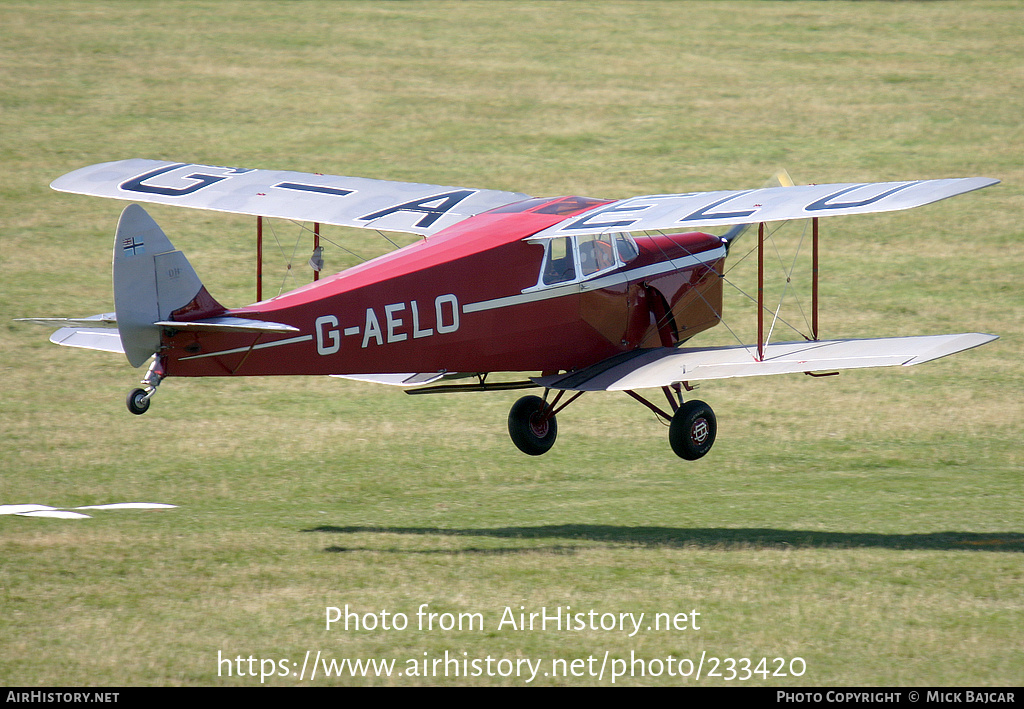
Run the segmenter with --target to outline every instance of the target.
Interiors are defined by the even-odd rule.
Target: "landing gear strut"
[[[132,414],[139,415],[145,414],[149,407],[151,399],[164,376],[163,367],[160,358],[156,357],[151,364],[145,376],[142,380],[143,388],[133,389],[128,395],[126,401],[127,408]]]

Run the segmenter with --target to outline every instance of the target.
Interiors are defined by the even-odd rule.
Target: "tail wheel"
[[[717,431],[717,424],[715,414],[709,405],[702,401],[692,400],[681,405],[673,417],[669,428],[669,437],[672,450],[680,457],[687,460],[697,460],[709,452],[714,443]]]
[[[524,396],[511,407],[508,419],[508,428],[511,439],[518,449],[528,455],[541,455],[550,450],[557,436],[557,423],[554,415],[550,415],[547,403],[538,396]]]
[[[138,415],[142,415],[148,410],[150,403],[150,396],[148,392],[141,388],[135,388],[128,395],[126,402],[128,410],[133,414]]]

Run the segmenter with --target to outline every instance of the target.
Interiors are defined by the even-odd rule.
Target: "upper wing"
[[[473,215],[528,198],[526,194],[283,171],[244,169],[137,159],[88,166],[65,175],[50,184],[53,189],[65,192],[226,212],[316,222],[326,224],[406,232],[428,236]]]
[[[747,190],[640,196],[603,205],[553,226],[531,238],[555,237],[609,231],[645,231],[730,225],[902,210],[920,206],[998,183],[996,179],[978,177],[879,183],[856,183],[777,187]]]
[[[708,348],[659,348],[634,350],[573,373],[534,378],[534,382],[549,388],[581,391],[626,390],[667,386],[677,382],[802,372],[919,364],[985,344],[998,337],[977,332],[951,335],[774,343],[765,346],[763,361],[756,360],[757,347],[752,345]]]
[[[526,194],[284,171],[246,169],[135,159],[89,166],[64,175],[50,185],[58,191],[227,212],[430,235],[471,216],[529,198]],[[1000,181],[979,177],[883,183],[852,183],[641,196],[602,205],[547,229],[532,238],[564,236],[605,231],[640,231],[728,225],[908,209],[995,184]]]

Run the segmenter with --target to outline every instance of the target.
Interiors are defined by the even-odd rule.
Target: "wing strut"
[[[818,217],[812,218],[812,334],[812,340],[818,340],[818,288],[819,266],[819,240]]]
[[[262,302],[263,268],[263,216],[257,216],[257,246],[256,283],[256,302]]]
[[[765,224],[763,221],[758,224],[758,242],[757,251],[758,279],[757,326],[758,333],[757,350],[757,361],[764,361],[764,353],[763,319],[764,307],[764,246]]]
[[[313,267],[313,281],[315,282],[319,280],[320,274],[323,264],[322,259],[320,259],[320,255],[322,252],[320,245],[320,222],[314,222],[313,237],[314,235],[314,255],[310,262],[311,267]],[[319,264],[314,265],[314,260],[319,259]]]

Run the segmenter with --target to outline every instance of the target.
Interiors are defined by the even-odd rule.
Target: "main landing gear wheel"
[[[508,428],[511,439],[518,449],[526,454],[535,456],[545,454],[554,444],[557,434],[557,425],[555,416],[547,413],[549,408],[547,404],[542,398],[533,395],[520,398],[511,408],[508,419]]]
[[[145,389],[137,388],[131,391],[128,395],[126,402],[128,410],[133,414],[138,415],[142,415],[148,410],[150,403],[150,394]]]
[[[681,405],[671,420],[669,431],[669,437],[672,450],[680,457],[687,460],[697,460],[709,452],[715,441],[717,426],[715,414],[709,405],[702,401],[692,400]]]

